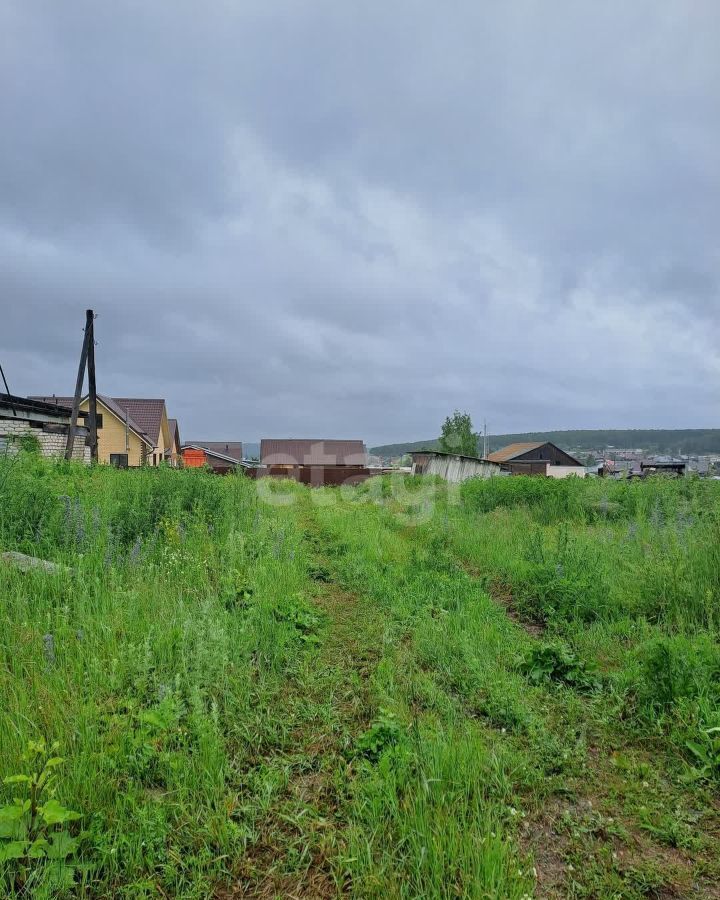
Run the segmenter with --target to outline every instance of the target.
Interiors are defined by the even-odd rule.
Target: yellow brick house
[[[171,450],[173,442],[164,399],[128,398],[112,398],[98,393],[97,398],[98,426],[98,461],[124,468],[144,465],[157,466]],[[72,406],[73,397],[53,397],[34,398],[62,406]],[[88,397],[84,396],[79,408],[86,412],[89,406]]]
[[[170,446],[165,449],[165,459],[171,466],[176,467],[182,465],[182,447],[178,423],[177,419],[173,418],[168,419],[170,435]]]
[[[173,441],[166,406],[165,399],[127,398],[113,398],[113,402],[123,410],[137,425],[153,444],[146,461],[148,465],[156,466],[160,464],[171,450]]]

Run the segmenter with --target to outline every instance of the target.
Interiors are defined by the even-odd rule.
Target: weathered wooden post
[[[91,461],[98,462],[97,413],[97,402],[94,345],[94,314],[92,310],[86,310],[87,320],[86,327],[91,331],[88,343],[88,358],[87,362],[88,368],[89,410],[89,416],[88,420],[91,454]]]
[[[86,310],[86,323],[84,336],[73,402],[71,420],[68,429],[68,434],[65,453],[65,460],[71,460],[73,451],[76,429],[83,384],[88,355],[89,345],[92,338],[93,326],[92,326],[94,315],[92,310]]]

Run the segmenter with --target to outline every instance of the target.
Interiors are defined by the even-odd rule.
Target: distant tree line
[[[631,429],[601,430],[570,430],[493,435],[489,435],[489,446],[491,452],[514,442],[549,441],[563,448],[582,451],[638,448],[654,454],[676,455],[681,454],[695,455],[720,454],[720,429]],[[442,449],[439,439],[383,445],[371,448],[371,453],[385,457],[396,457],[413,450],[428,449]],[[481,436],[473,433],[474,451],[469,454],[466,436],[466,429],[462,426],[463,438],[460,442],[464,449],[455,451],[477,456],[481,448]],[[453,421],[453,416],[446,421],[449,436],[454,427],[461,423]],[[455,413],[462,418],[465,414]]]

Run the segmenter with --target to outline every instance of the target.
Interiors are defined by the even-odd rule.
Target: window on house
[[[98,430],[103,428],[103,414],[99,413],[96,416],[96,426]]]
[[[110,464],[115,467],[124,469],[128,468],[128,454],[114,453],[116,454],[110,454]]]

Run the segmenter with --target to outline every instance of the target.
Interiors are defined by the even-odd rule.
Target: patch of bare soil
[[[248,877],[230,889],[220,889],[214,893],[215,900],[237,900],[242,897],[251,900],[303,900],[327,900],[340,896],[333,880],[329,878],[326,873],[319,869],[310,870],[302,876],[294,874],[289,875],[273,872],[273,854],[260,852],[254,858],[254,871],[249,872]]]
[[[518,837],[522,851],[532,855],[537,874],[536,897],[554,900],[576,895],[572,885],[582,884],[585,897],[622,896],[616,893],[609,894],[609,884],[626,886],[628,896],[646,896],[661,900],[676,900],[693,897],[702,900],[720,900],[720,886],[714,878],[703,875],[696,855],[655,840],[625,811],[618,812],[611,798],[606,797],[602,785],[608,783],[611,774],[598,771],[582,781],[573,779],[568,786],[569,793],[547,797],[538,809],[523,821]]]
[[[518,836],[520,847],[523,854],[530,854],[535,861],[536,877],[536,896],[546,898],[560,898],[565,896],[564,887],[567,874],[567,861],[566,856],[570,848],[570,841],[559,826],[564,814],[571,809],[572,804],[565,799],[552,797],[544,804],[541,812],[524,820]]]

